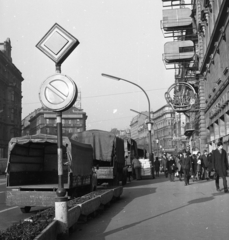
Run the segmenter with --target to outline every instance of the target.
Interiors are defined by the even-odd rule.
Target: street
[[[30,213],[24,214],[21,211],[19,207],[15,206],[10,207],[5,205],[5,201],[6,183],[6,178],[3,176],[5,175],[0,175],[0,231],[2,231],[11,226],[14,223],[20,222],[19,221],[29,217],[34,214],[39,210],[41,210],[44,208],[32,208]]]
[[[98,240],[113,240],[122,239],[141,240],[145,239],[182,240],[205,240],[228,239],[229,233],[229,228],[228,224],[229,220],[229,194],[226,194],[222,191],[218,193],[215,189],[215,185],[214,180],[207,181],[191,182],[189,186],[185,186],[183,181],[170,182],[162,174],[160,177],[154,180],[147,180],[133,181],[125,186],[120,200],[114,203],[102,213],[85,223],[78,224],[76,230],[70,235],[70,239],[85,240],[89,239]],[[221,189],[222,187],[222,180],[220,179]]]

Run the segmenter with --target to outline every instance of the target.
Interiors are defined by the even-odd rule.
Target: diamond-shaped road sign
[[[64,61],[70,54],[78,45],[79,41],[59,25],[56,22],[53,26],[38,43],[36,47],[50,58],[57,64],[62,64]]]
[[[61,74],[58,73],[51,76],[46,79],[42,84],[40,88],[39,97],[42,104],[49,109],[59,112],[59,111],[63,111],[71,107],[75,102],[77,98],[78,92],[77,87],[74,81],[69,77],[65,75]]]

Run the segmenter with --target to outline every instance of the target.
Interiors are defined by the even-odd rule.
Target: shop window
[[[4,148],[0,148],[0,158],[3,158],[4,156]]]
[[[11,115],[10,113],[11,122],[14,122],[14,109],[11,109]]]
[[[14,101],[14,91],[11,91],[11,101]]]

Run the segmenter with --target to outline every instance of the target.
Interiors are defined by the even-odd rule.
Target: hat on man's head
[[[218,147],[223,145],[223,143],[222,142],[218,142],[217,145]]]

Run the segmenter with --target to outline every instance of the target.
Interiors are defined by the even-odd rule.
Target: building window
[[[11,118],[11,122],[15,121],[14,120],[14,109],[11,109],[11,116],[10,116]]]
[[[14,91],[11,91],[11,101],[14,101]]]
[[[3,158],[4,156],[4,148],[0,148],[0,157]]]
[[[49,124],[50,122],[50,120],[48,119],[46,119],[46,124]]]

